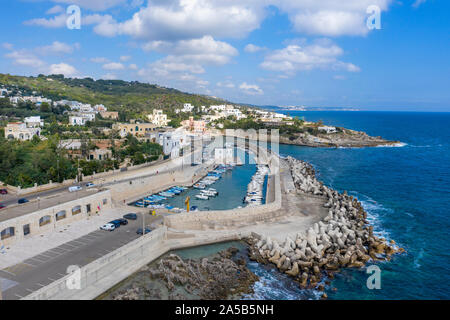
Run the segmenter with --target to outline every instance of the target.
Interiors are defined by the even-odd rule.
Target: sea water
[[[394,241],[406,250],[406,254],[396,255],[391,261],[374,263],[381,268],[381,289],[368,289],[366,283],[369,276],[364,269],[346,269],[339,273],[326,290],[330,299],[450,299],[450,113],[363,112],[290,112],[290,115],[304,116],[307,121],[323,120],[325,125],[334,125],[367,132],[370,135],[403,142],[403,147],[386,147],[351,149],[327,148],[313,148],[285,145],[280,145],[280,154],[287,155],[310,162],[316,168],[319,180],[341,192],[345,190],[359,199],[368,213],[376,233]],[[272,290],[255,288],[255,298],[278,299],[305,299],[303,291],[284,285],[282,289],[274,286]],[[262,282],[273,279],[273,272],[266,272],[263,267],[256,264],[251,266],[260,276]]]

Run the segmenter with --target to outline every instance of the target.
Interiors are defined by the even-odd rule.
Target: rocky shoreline
[[[296,239],[286,238],[283,244],[266,237],[261,238],[251,237],[246,240],[250,246],[249,253],[250,259],[264,264],[273,264],[281,271],[295,279],[301,288],[307,288],[324,290],[323,284],[319,284],[324,277],[333,278],[335,272],[344,267],[353,268],[361,268],[371,261],[389,260],[393,254],[405,252],[403,248],[398,248],[393,240],[388,243],[386,239],[379,238],[373,234],[373,227],[367,222],[367,214],[358,200],[344,192],[342,194],[324,185],[316,179],[315,171],[311,164],[289,157],[287,159],[296,188],[297,193],[323,197],[327,200],[325,206],[329,211],[328,216],[308,229],[306,233],[298,233]],[[327,298],[325,292],[321,298]]]
[[[198,259],[183,259],[174,253],[160,259],[157,263],[149,265],[141,269],[135,278],[124,288],[110,294],[110,298],[114,300],[159,300],[163,299],[174,300],[198,299],[209,300],[240,299],[242,295],[252,293],[254,284],[259,278],[246,267],[246,260],[241,257],[237,256],[239,249],[232,247],[217,253],[213,257]]]
[[[284,144],[313,147],[330,147],[338,148],[340,147],[347,148],[378,147],[379,146],[394,146],[402,144],[398,141],[392,141],[386,140],[381,137],[373,137],[368,135],[364,132],[360,132],[352,130],[341,128],[341,132],[328,134],[322,133],[316,135],[312,135],[308,133],[303,133],[299,134],[295,137],[291,137],[280,135],[280,143]]]

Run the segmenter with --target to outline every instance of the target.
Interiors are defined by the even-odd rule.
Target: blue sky
[[[0,22],[2,33],[0,41],[0,72],[21,75],[60,73],[73,77],[86,77],[143,81],[176,88],[184,91],[221,97],[236,102],[263,105],[304,105],[314,107],[351,107],[369,110],[397,110],[450,111],[450,1],[428,0],[344,0],[88,0],[15,0],[2,3]],[[81,8],[81,29],[67,29],[67,8],[74,3]],[[377,6],[381,13],[381,29],[368,30],[366,23],[369,16],[366,11],[371,4]]]

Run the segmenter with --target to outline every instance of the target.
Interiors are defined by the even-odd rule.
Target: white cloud
[[[110,36],[122,34],[129,35],[137,39],[148,40],[166,40],[170,41],[184,39],[200,38],[208,34],[214,37],[227,37],[240,38],[244,37],[250,32],[258,28],[264,17],[264,7],[259,0],[240,1],[236,0],[221,1],[217,0],[149,0],[147,7],[141,9],[130,19],[120,23],[112,21],[94,30],[99,34]]]
[[[55,6],[46,11],[46,14],[50,15],[53,14],[59,14],[65,12],[65,10],[62,6],[58,5]]]
[[[265,47],[261,47],[251,44],[247,44],[244,49],[244,51],[249,53],[253,53],[267,49]]]
[[[32,53],[25,50],[16,50],[5,55],[6,58],[12,59],[14,64],[36,68],[40,68],[44,66],[45,62],[40,59],[35,55]]]
[[[322,40],[318,40],[309,45],[305,45],[291,44],[281,50],[277,50],[267,55],[261,66],[263,69],[280,72],[292,75],[299,71],[318,69],[326,70],[324,69],[343,70],[351,72],[357,72],[361,70],[355,64],[339,61],[337,58],[343,54],[343,50],[332,42],[323,38]]]
[[[138,66],[135,64],[130,64],[129,67],[129,69],[134,70],[138,70]]]
[[[235,84],[229,80],[225,80],[227,81],[219,82],[217,84],[218,87],[227,88],[235,88]]]
[[[35,49],[38,53],[43,55],[56,54],[70,54],[74,52],[74,50],[78,50],[80,48],[80,44],[78,43],[71,45],[62,42],[56,41],[54,41],[51,45],[43,46],[44,47],[39,47]]]
[[[131,58],[131,56],[121,56],[120,59],[120,61],[125,62],[129,61]]]
[[[183,40],[174,42],[160,41],[155,41],[147,43],[143,48],[148,51],[153,50],[162,53],[170,54],[173,58],[176,57],[181,61],[200,64],[217,65],[223,65],[229,62],[233,56],[238,55],[238,51],[228,43],[214,40],[211,36],[205,36],[199,39]]]
[[[49,73],[52,74],[62,74],[67,77],[73,77],[77,75],[78,73],[78,71],[72,66],[68,64],[64,63],[60,63],[58,64],[54,64],[50,65],[49,69]]]
[[[239,88],[245,93],[251,95],[261,95],[264,93],[262,89],[257,85],[248,84],[245,82],[241,84]]]
[[[295,30],[301,33],[330,36],[355,35],[366,35],[369,31],[366,25],[366,20],[368,16],[365,10],[371,5],[376,5],[382,10],[387,10],[389,5],[394,0],[348,0],[344,1],[326,0],[319,1],[309,0],[299,0],[295,1],[289,0],[274,0],[276,6],[283,12],[287,13],[292,23]]]
[[[103,57],[93,57],[95,58],[91,58],[90,61],[94,63],[104,64],[110,61],[107,58]]]
[[[127,4],[127,0],[51,0],[56,3],[60,3],[70,5],[74,4],[86,9],[89,9],[95,11],[103,11],[119,5]]]
[[[5,43],[7,42],[3,43],[2,42],[2,47],[7,50],[13,50],[14,46],[13,44],[9,43]]]
[[[110,62],[112,63],[107,63],[102,66],[103,69],[108,70],[121,70],[125,69],[125,67],[122,63],[114,62]]]
[[[28,20],[24,22],[25,25],[34,26],[39,26],[49,28],[60,28],[66,26],[67,16],[66,14],[61,14],[59,15],[58,15],[48,19],[44,18],[39,18]]]
[[[50,18],[38,18],[25,21],[24,24],[30,26],[39,26],[47,28],[63,28],[67,26],[68,15],[65,13],[63,13]],[[103,25],[109,23],[114,20],[111,15],[89,14],[91,15],[81,15],[81,27],[91,25],[96,25],[96,28],[102,28]]]

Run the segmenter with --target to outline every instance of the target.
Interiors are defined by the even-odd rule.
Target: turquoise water
[[[183,208],[185,207],[184,203],[187,196],[190,196],[190,207],[197,206],[199,210],[203,211],[216,210],[227,210],[236,208],[240,206],[245,207],[243,200],[247,192],[247,187],[256,171],[256,166],[253,162],[253,157],[245,154],[240,150],[235,153],[240,157],[243,164],[245,165],[239,166],[235,166],[233,170],[230,170],[223,174],[221,179],[207,187],[216,189],[219,193],[217,197],[212,197],[208,200],[200,200],[195,198],[201,191],[193,188],[187,190],[180,195],[171,198],[164,202],[164,203],[177,208]]]
[[[364,270],[346,270],[339,274],[331,285],[339,290],[327,292],[330,299],[450,299],[450,211],[448,206],[450,202],[450,113],[351,112],[290,112],[291,115],[300,115],[311,121],[323,120],[325,124],[342,126],[353,129],[365,131],[369,134],[407,143],[406,147],[392,148],[336,149],[314,148],[280,145],[280,154],[290,155],[312,163],[318,171],[319,179],[329,186],[341,191],[347,190],[351,194],[358,197],[370,215],[370,219],[378,233],[394,240],[408,252],[403,255],[394,257],[393,261],[380,263],[382,286],[381,290],[370,290],[366,288],[367,275]]]

